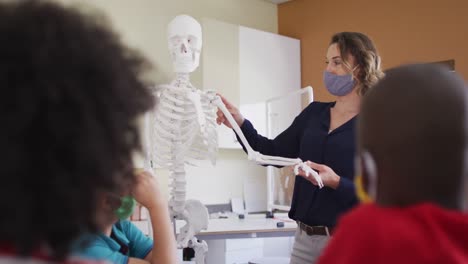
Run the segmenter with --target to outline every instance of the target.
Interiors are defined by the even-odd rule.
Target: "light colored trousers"
[[[295,235],[295,239],[291,256],[290,264],[312,264],[316,262],[321,253],[325,247],[330,238],[329,236],[315,235],[310,236],[306,234],[306,232],[297,227]]]

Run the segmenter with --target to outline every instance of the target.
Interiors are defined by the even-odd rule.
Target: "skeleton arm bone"
[[[254,151],[248,142],[237,123],[222,101],[220,97],[216,96],[213,102],[223,113],[240,139],[246,150],[248,155],[248,159],[256,162],[261,165],[291,166],[295,166],[294,170],[297,175],[299,169],[303,170],[307,176],[312,175],[318,184],[319,188],[324,187],[323,182],[317,172],[312,169],[298,158],[295,159],[265,155],[261,154],[260,152]]]
[[[199,125],[200,125],[201,132],[204,133],[205,131],[205,116],[202,107],[201,103],[201,99],[200,94],[194,91],[189,91],[187,94],[188,99],[194,104],[196,111]]]

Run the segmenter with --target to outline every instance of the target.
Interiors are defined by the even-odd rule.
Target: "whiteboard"
[[[249,104],[263,102],[267,99],[286,94],[291,91],[298,90],[301,84],[300,45],[300,40],[246,27],[239,26],[239,76],[240,98],[240,104]]]
[[[302,110],[302,98],[305,94],[309,103],[313,101],[313,92],[312,87],[308,86],[308,87],[288,93],[288,94],[272,98],[266,101],[267,117],[267,136],[272,139],[288,128],[291,124],[296,116],[298,116]],[[289,211],[291,203],[293,189],[294,185],[295,175],[291,167],[279,168],[269,166],[267,170],[267,180],[268,192],[267,190],[268,210],[271,211],[274,209]]]

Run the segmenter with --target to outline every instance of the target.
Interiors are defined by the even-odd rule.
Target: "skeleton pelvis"
[[[187,200],[185,204],[185,211],[187,214],[187,221],[192,227],[195,233],[199,233],[202,229],[203,230],[207,229],[209,216],[207,208],[199,201],[197,200]]]

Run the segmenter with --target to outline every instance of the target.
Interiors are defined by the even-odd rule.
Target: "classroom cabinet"
[[[265,101],[270,98],[283,95],[301,88],[300,57],[300,41],[295,39],[238,25],[231,24],[211,19],[202,19],[203,35],[202,68],[203,90],[215,90],[224,96],[232,103],[238,107],[246,118],[251,119],[260,133],[266,136],[266,110]],[[220,125],[218,132],[219,148],[240,148],[232,130]]]
[[[265,257],[290,257],[291,252],[294,239],[293,237],[279,237],[273,238],[259,238],[237,239],[213,240],[208,240],[209,251],[206,258],[206,264],[246,264],[253,259]]]
[[[280,237],[258,238],[226,239],[206,240],[209,250],[208,250],[205,263],[208,264],[247,264],[250,260],[263,257],[290,257],[294,240],[294,236],[288,237]],[[131,221],[146,235],[151,236],[150,232],[149,222],[146,220],[140,220],[138,221]],[[179,259],[182,259],[182,251],[178,250]],[[195,263],[187,261],[183,263]]]
[[[209,249],[206,259],[206,264],[236,264],[247,263],[253,257],[261,257],[263,254],[263,239],[227,239],[223,240],[209,240],[207,241]]]

